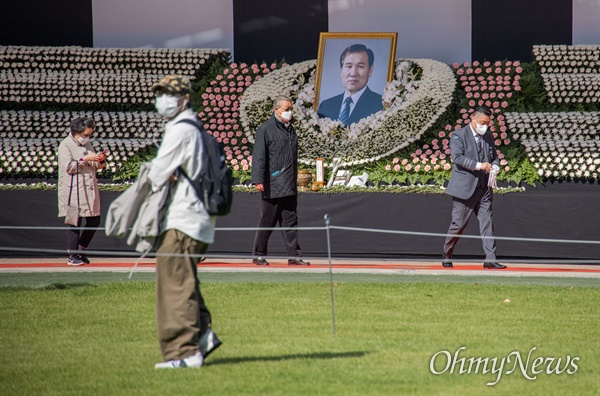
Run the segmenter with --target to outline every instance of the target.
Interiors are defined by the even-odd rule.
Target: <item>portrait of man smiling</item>
[[[314,107],[320,118],[328,118],[341,121],[344,126],[348,126],[383,109],[382,96],[387,83],[393,79],[394,74],[396,33],[321,33],[315,80],[315,96]]]
[[[345,125],[349,125],[382,109],[382,95],[373,91],[368,87],[368,83],[373,73],[375,67],[374,62],[374,52],[363,44],[353,44],[345,49],[340,56],[340,73],[342,85],[344,86],[344,92],[331,98],[325,100],[319,105],[318,114],[322,117],[327,117],[333,119],[339,119]]]

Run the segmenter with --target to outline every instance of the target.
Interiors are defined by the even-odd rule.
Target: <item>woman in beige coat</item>
[[[79,217],[77,227],[72,226],[67,232],[69,258],[67,264],[72,265],[89,264],[89,259],[83,254],[74,252],[83,251],[89,244],[100,222],[100,199],[96,172],[104,168],[106,156],[105,152],[98,154],[94,152],[89,140],[95,129],[95,123],[91,118],[81,117],[73,120],[70,126],[70,134],[60,144],[58,150],[59,175],[58,180],[58,201],[59,217],[65,217],[70,194],[71,203],[79,205]],[[80,234],[78,227],[82,227],[82,218],[86,218],[85,225],[86,229]]]

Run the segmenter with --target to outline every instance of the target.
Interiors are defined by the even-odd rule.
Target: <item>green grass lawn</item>
[[[422,282],[401,283],[338,281],[334,287],[337,335],[332,334],[329,284],[323,281],[285,282],[204,282],[202,291],[213,314],[214,328],[224,344],[198,369],[156,371],[153,367],[161,358],[157,342],[154,314],[154,283],[150,281],[101,283],[72,283],[66,286],[38,288],[0,288],[0,391],[1,395],[68,394],[86,395],[297,394],[596,394],[600,392],[600,352],[599,319],[600,287],[585,287]],[[461,356],[504,359],[517,350],[525,363],[534,346],[527,372],[531,377],[531,362],[537,358],[562,358],[561,369],[567,357],[579,357],[574,374],[538,374],[535,380],[526,380],[518,365],[512,374],[506,374],[515,363],[506,364],[501,378],[494,387],[485,384],[496,380],[496,374],[446,372],[439,375],[430,373],[430,360],[439,351],[453,352],[465,346]],[[434,368],[441,372],[446,361],[438,359]]]

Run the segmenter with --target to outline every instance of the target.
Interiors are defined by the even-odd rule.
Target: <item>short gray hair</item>
[[[273,108],[274,110],[277,109],[281,107],[283,102],[288,102],[293,103],[292,99],[290,97],[284,96],[280,95],[282,96],[277,96],[274,100],[273,104]]]

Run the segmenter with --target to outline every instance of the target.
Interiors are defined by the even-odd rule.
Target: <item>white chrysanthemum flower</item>
[[[315,95],[313,82],[316,60],[306,61],[279,69],[256,81],[245,92],[240,102],[240,123],[248,140],[253,143],[255,129],[272,114],[271,102],[276,95],[284,94],[295,99],[294,113],[296,129],[300,139],[300,162],[311,163],[318,157],[331,158],[335,155],[344,158],[343,166],[371,162],[397,151],[419,138],[445,110],[451,102],[456,83],[452,70],[446,64],[426,59],[400,60],[396,62],[395,79],[387,84],[383,96],[384,109],[347,127],[343,126],[340,121],[326,118],[319,118],[313,107]],[[412,73],[416,65],[421,69],[422,79],[417,81]]]

